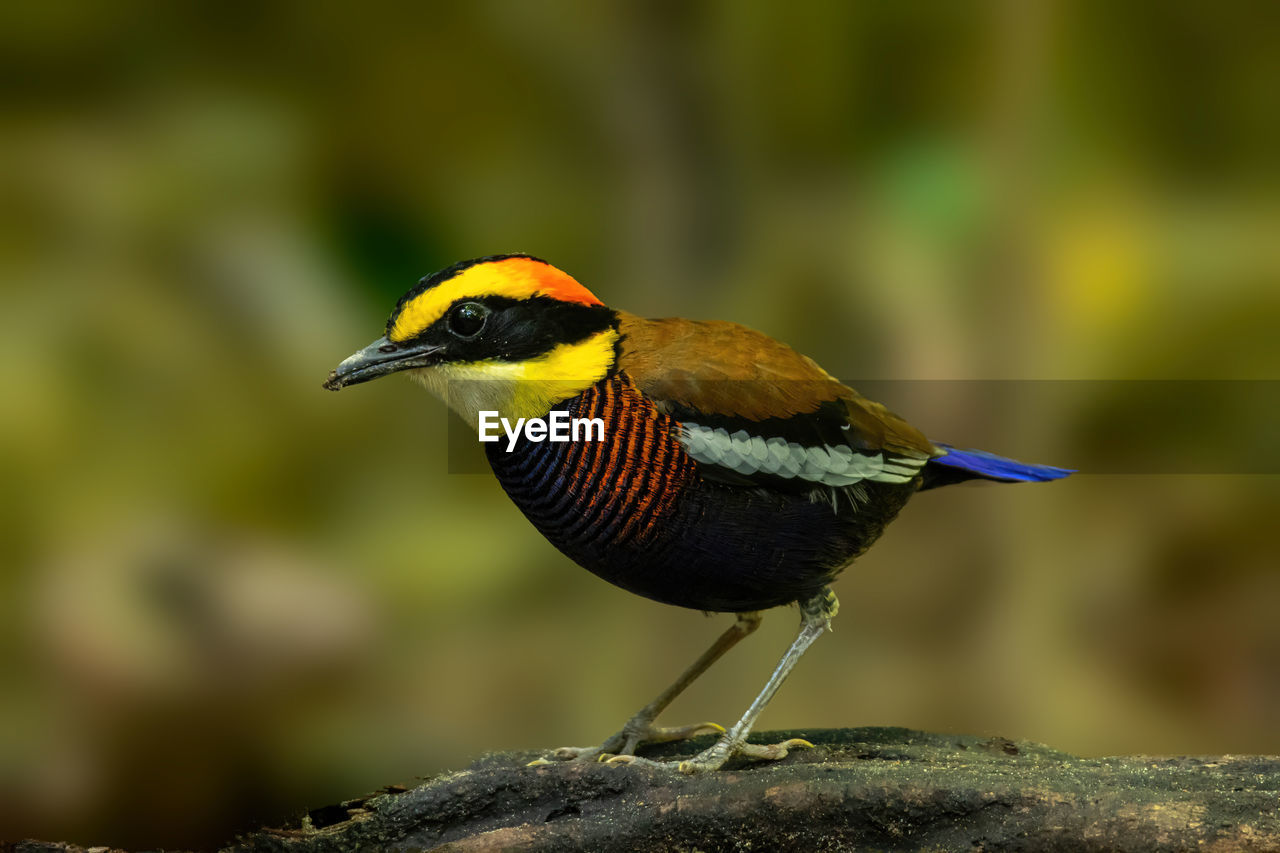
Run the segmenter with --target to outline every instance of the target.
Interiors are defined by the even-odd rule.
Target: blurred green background
[[[17,1],[0,7],[0,379],[6,392],[0,422],[0,838],[40,837],[135,846],[210,846],[256,824],[465,763],[486,750],[597,743],[666,683],[728,623],[634,598],[568,563],[533,531],[487,475],[447,475],[444,407],[398,378],[331,395],[319,384],[336,362],[377,336],[396,297],[420,276],[464,257],[530,251],[568,270],[613,305],[643,314],[735,319],[794,344],[848,380],[1027,380],[1009,387],[1071,389],[975,401],[964,382],[888,383],[884,401],[938,438],[1085,470],[1051,486],[958,487],[921,496],[837,588],[844,604],[834,632],[814,647],[761,721],[762,728],[883,724],[1034,739],[1074,753],[1280,753],[1280,578],[1275,530],[1280,477],[1183,466],[1181,458],[1249,440],[1274,455],[1276,400],[1249,384],[1209,406],[1189,392],[1158,415],[1109,380],[1280,378],[1279,6],[1183,2],[767,3],[85,3]],[[670,721],[736,720],[795,631],[795,612],[780,611],[668,712]],[[1125,448],[1164,448],[1141,473],[1125,474]]]

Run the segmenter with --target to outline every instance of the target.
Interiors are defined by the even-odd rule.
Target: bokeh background
[[[921,496],[837,588],[844,604],[834,632],[815,646],[761,721],[764,728],[883,724],[1034,739],[1074,753],[1280,753],[1277,401],[1280,313],[1280,55],[1276,4],[1057,2],[595,2],[87,4],[20,0],[0,5],[0,560],[0,838],[40,837],[131,846],[213,846],[239,831],[394,783],[462,766],[486,750],[598,743],[700,651],[728,621],[641,601],[568,564],[527,525],[489,476],[448,474],[444,407],[399,378],[331,395],[319,383],[339,359],[376,337],[395,298],[423,275],[463,257],[526,250],[563,266],[611,304],[644,314],[736,319],[797,345],[842,378],[876,383],[876,394],[937,438],[1083,469],[1054,486],[958,487]],[[736,719],[792,636],[796,614],[780,611],[668,712],[672,721]]]

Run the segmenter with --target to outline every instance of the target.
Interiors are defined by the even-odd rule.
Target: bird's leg
[[[799,602],[801,613],[801,626],[798,636],[784,655],[765,686],[736,725],[718,739],[716,743],[696,756],[678,764],[679,771],[690,774],[718,769],[729,759],[735,755],[774,760],[786,757],[789,748],[813,745],[801,739],[793,739],[774,745],[747,744],[745,740],[756,720],[772,698],[803,653],[830,625],[830,620],[838,610],[838,601],[831,589],[827,588],[816,596]]]
[[[708,733],[724,733],[724,728],[714,723],[706,722],[680,727],[657,727],[652,724],[660,713],[681,693],[737,643],[756,630],[762,620],[760,612],[738,613],[735,623],[722,633],[718,639],[664,691],[627,721],[620,731],[608,738],[601,746],[581,748],[569,747],[556,750],[553,757],[559,760],[568,760],[606,756],[630,756],[642,744],[674,741]]]

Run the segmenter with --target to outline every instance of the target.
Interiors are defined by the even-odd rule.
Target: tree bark
[[[806,736],[817,748],[795,751],[781,762],[734,762],[721,771],[689,777],[665,768],[581,763],[526,766],[539,752],[486,755],[464,771],[445,774],[412,789],[396,788],[310,813],[294,828],[260,830],[224,848],[230,853],[379,850],[494,851],[833,851],[837,850],[1232,851],[1280,851],[1280,758],[1250,756],[1080,759],[1036,744],[883,728],[758,733],[752,740],[763,743]],[[651,758],[688,756],[711,742],[702,738],[645,752]],[[25,848],[31,851],[69,848],[50,845]]]

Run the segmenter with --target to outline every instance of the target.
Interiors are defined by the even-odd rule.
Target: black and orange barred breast
[[[522,436],[510,452],[505,441],[485,445],[493,471],[512,500],[548,540],[579,565],[631,592],[665,603],[710,611],[749,611],[770,608],[816,594],[852,559],[870,546],[915,490],[916,484],[863,483],[855,490],[776,491],[768,488],[736,486],[704,479],[678,439],[679,422],[662,413],[624,373],[613,374],[561,406],[576,418],[600,418],[605,424],[603,441],[531,442]]]

